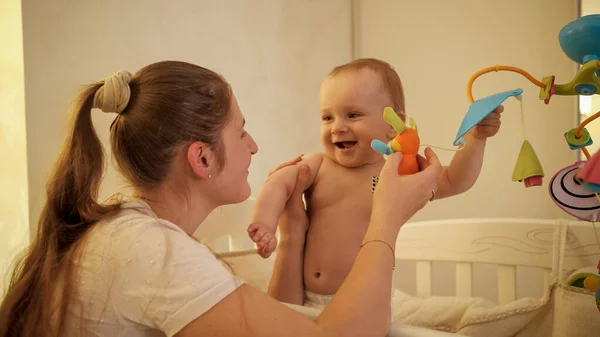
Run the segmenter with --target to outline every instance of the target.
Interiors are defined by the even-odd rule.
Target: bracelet
[[[387,242],[382,240],[374,239],[362,243],[359,248],[363,248],[366,244],[373,242],[381,242],[385,244],[389,247],[392,252],[394,260],[393,269],[394,271],[395,269],[395,254],[394,250],[391,245]]]

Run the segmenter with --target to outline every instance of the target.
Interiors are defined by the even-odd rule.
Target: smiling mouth
[[[346,141],[344,142],[336,142],[334,143],[336,147],[343,150],[347,150],[352,148],[358,143],[355,141]]]

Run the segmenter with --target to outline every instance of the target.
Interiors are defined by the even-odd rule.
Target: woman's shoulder
[[[210,275],[225,279],[231,279],[232,275],[223,264],[212,252],[207,246],[200,242],[177,226],[152,214],[150,208],[138,203],[125,203],[119,213],[109,219],[101,221],[91,230],[84,243],[80,262],[82,267],[96,274],[108,273],[117,274],[117,278],[124,278],[129,280],[131,284],[153,280],[168,279],[170,275],[179,279],[184,279],[192,274],[194,278]]]
[[[172,223],[158,218],[152,214],[151,209],[141,203],[124,203],[121,210],[115,215],[96,224],[86,237],[78,268],[79,274],[78,293],[79,298],[104,300],[108,298],[107,306],[119,309],[111,311],[113,315],[122,316],[127,320],[166,331],[172,334],[209,309],[241,285],[243,281],[231,274],[209,249]]]
[[[144,202],[136,201],[128,201],[123,203],[121,209],[114,215],[97,223],[91,231],[85,243],[87,252],[106,257],[126,260],[146,257],[151,260],[164,259],[189,252],[204,255],[210,259],[214,259],[213,255],[207,247],[196,240],[176,225],[168,221],[158,218]]]
[[[142,201],[136,200],[131,200],[123,203],[120,210],[114,215],[100,222],[98,226],[107,231],[111,231],[113,235],[117,233],[125,235],[141,236],[142,237],[156,235],[159,233],[166,233],[173,235],[185,237],[190,237],[180,227],[166,220],[158,218],[149,206]]]

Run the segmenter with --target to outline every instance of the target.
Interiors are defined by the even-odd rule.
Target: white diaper
[[[319,294],[306,290],[305,291],[304,302],[303,306],[313,308],[322,309],[332,300],[334,295],[333,294],[327,295]]]
[[[311,308],[315,308],[321,310],[325,308],[333,298],[335,294],[330,294],[326,295],[322,294],[318,294],[307,290],[305,290],[304,302],[303,306]],[[409,295],[397,289],[392,288],[391,300],[391,304],[392,318],[396,317],[396,312],[402,302],[410,297]]]

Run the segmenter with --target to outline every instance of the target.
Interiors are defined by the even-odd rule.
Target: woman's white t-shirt
[[[172,336],[211,308],[244,283],[238,278],[233,276],[208,248],[195,240],[173,223],[157,218],[148,205],[139,199],[124,204],[123,210],[115,217],[95,224],[85,239],[81,257],[76,263],[76,289],[68,310],[67,336]]]

